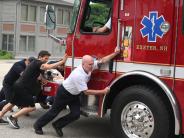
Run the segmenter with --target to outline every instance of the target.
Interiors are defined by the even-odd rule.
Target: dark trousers
[[[5,100],[5,96],[4,89],[3,87],[0,92],[0,102],[4,100]]]
[[[4,88],[2,88],[0,92],[0,109],[1,111],[3,107],[8,103],[5,99],[5,97]]]
[[[46,103],[47,96],[42,94],[42,92],[40,92],[36,97],[35,103]]]
[[[12,94],[12,86],[11,85],[6,83],[3,81],[3,86],[0,92],[0,110],[9,102],[13,95]]]
[[[35,123],[36,126],[41,128],[47,124],[52,120],[64,109],[66,105],[68,105],[70,109],[70,113],[65,116],[62,117],[57,120],[53,123],[56,127],[61,128],[62,128],[68,124],[78,119],[79,119],[80,115],[80,104],[79,95],[76,96],[71,94],[61,85],[58,90],[53,104],[51,108],[51,109],[38,119]]]

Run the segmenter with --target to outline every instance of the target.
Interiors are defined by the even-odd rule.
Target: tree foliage
[[[11,52],[3,51],[5,50],[0,50],[0,59],[12,59],[13,58],[13,54]]]
[[[92,23],[95,22],[99,22],[103,24],[105,24],[107,22],[109,13],[109,8],[104,4],[96,4],[92,3],[94,4],[90,4],[91,10],[90,16],[88,21],[85,22],[86,26],[92,26]]]

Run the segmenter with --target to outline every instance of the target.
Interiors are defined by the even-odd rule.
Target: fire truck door
[[[120,14],[122,34],[121,39],[121,45],[125,50],[121,52],[121,57],[123,57],[125,62],[130,62],[135,64],[131,64],[132,68],[128,68],[127,71],[131,71],[136,69],[138,70],[142,70],[153,73],[158,76],[164,76],[173,77],[173,68],[166,68],[172,64],[172,58],[173,60],[172,53],[174,48],[173,41],[173,35],[174,27],[172,30],[174,20],[175,0],[169,0],[168,1],[162,0],[149,0],[151,1],[143,0],[121,0]],[[147,66],[151,64],[157,65],[158,70],[152,66]],[[125,65],[130,65],[129,63]]]
[[[134,54],[132,55],[133,61],[151,64],[164,65],[170,65],[172,61],[172,51],[174,48],[173,41],[174,23],[174,17],[173,19],[175,12],[175,0],[155,0],[157,1],[152,0],[148,1],[144,0],[139,0],[141,1],[136,1],[135,7],[136,11],[135,14],[136,18],[134,20],[135,24],[134,29],[135,29],[134,36],[134,49],[133,47]]]
[[[115,20],[118,11],[114,12],[112,12],[112,0],[86,0],[86,2],[81,4],[84,8],[83,7],[80,17],[79,22],[76,29],[76,36],[74,41],[75,61],[75,65],[77,60],[81,59],[82,56],[87,54],[90,55],[94,56],[94,58],[98,59],[108,55],[115,51],[114,50],[116,46],[116,42],[117,40],[115,36],[116,36],[117,26],[117,21]],[[106,64],[99,69],[101,70],[97,70],[92,73],[91,79],[89,83],[88,84],[88,88],[91,89],[103,89],[107,86],[108,86],[110,82],[115,76],[113,73],[114,69],[109,69],[109,64]],[[109,28],[104,30],[100,32],[99,30],[110,20],[110,23],[111,21]],[[102,100],[102,97],[100,97],[99,104],[99,106]],[[97,30],[98,27],[98,32]]]
[[[74,41],[75,57],[76,57],[75,61],[79,60],[82,56],[87,54],[90,55],[94,56],[95,59],[101,58],[110,54],[113,52],[116,46],[116,34],[117,25],[117,21],[114,19],[117,13],[117,10],[116,12],[112,12],[112,0],[89,0],[85,2],[87,3],[82,3],[84,8],[80,17],[79,23],[77,27],[75,40]],[[100,70],[96,71],[92,74],[91,80],[89,84],[89,88],[94,89],[102,89],[106,87],[111,79],[112,79],[114,69],[109,69],[109,64],[108,64],[101,67]],[[99,30],[110,20],[110,23],[111,21],[109,28],[105,30],[100,32]],[[95,30],[96,28],[100,29],[96,32]]]

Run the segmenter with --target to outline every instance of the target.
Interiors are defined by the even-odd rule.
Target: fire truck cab
[[[110,115],[113,133],[115,137],[120,138],[170,138],[176,135],[181,137],[184,132],[184,91],[184,53],[184,9],[183,0],[94,0],[75,0],[73,10],[73,14],[68,35],[66,41],[66,52],[69,56],[65,69],[65,78],[69,75],[74,68],[81,64],[82,58],[86,54],[91,55],[96,59],[101,58],[113,52],[116,47],[121,49],[120,55],[107,64],[103,66],[98,70],[94,71],[88,86],[91,89],[102,89],[109,85],[111,93],[101,96],[89,96],[81,95],[81,110],[87,115],[96,115],[102,117],[106,114],[107,110],[110,110]],[[104,27],[107,21],[111,20],[110,28],[104,32],[94,32],[94,28]]]

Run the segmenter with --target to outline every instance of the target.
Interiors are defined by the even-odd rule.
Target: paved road
[[[100,118],[90,117],[88,118],[81,116],[81,118],[75,122],[69,125],[63,129],[64,134],[63,138],[112,138],[112,133],[110,127],[109,116],[106,117],[102,119]],[[50,123],[42,130],[44,130],[44,134],[43,136],[37,135],[34,133],[32,126],[36,119],[43,114],[47,110],[43,110],[38,104],[36,105],[37,109],[35,112],[31,113],[29,117],[25,116],[21,117],[19,120],[19,124],[21,128],[19,130],[13,129],[8,125],[0,125],[0,137],[3,138],[52,138],[57,137],[57,136]],[[9,69],[14,62],[15,61],[0,61],[0,85],[1,87],[3,77],[4,75]],[[64,111],[58,116],[61,116],[67,113],[69,111]],[[14,112],[15,111],[19,110],[16,108],[14,108]],[[5,116],[12,114],[13,113],[9,113]]]

